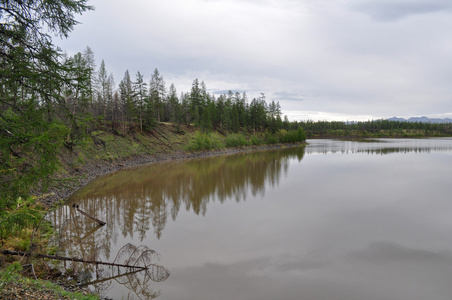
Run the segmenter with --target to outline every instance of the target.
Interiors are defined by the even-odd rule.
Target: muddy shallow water
[[[145,261],[170,271],[169,277],[165,278],[151,272],[139,272],[120,277],[128,270],[113,270],[105,266],[67,264],[65,268],[79,268],[82,272],[82,282],[91,283],[90,288],[115,299],[245,299],[449,299],[452,294],[452,249],[450,213],[452,209],[450,175],[452,163],[452,139],[381,139],[364,142],[325,140],[309,140],[309,146],[209,158],[160,163],[118,172],[99,178],[73,195],[67,203],[48,216],[61,233],[56,243],[62,255],[100,261],[126,261],[139,263],[136,253],[149,253],[142,249],[154,249],[158,254]],[[108,223],[102,227],[79,213],[72,205]],[[125,251],[123,247],[128,244],[133,246]],[[104,280],[113,275],[114,280]]]

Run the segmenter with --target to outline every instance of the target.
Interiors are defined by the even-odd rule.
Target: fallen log
[[[106,222],[100,220],[96,218],[91,216],[85,212],[78,208],[78,205],[73,205],[74,209],[75,207],[77,211],[91,219],[95,221],[102,226],[106,225]]]
[[[9,255],[26,256],[30,257],[43,258],[53,259],[66,261],[70,261],[96,264],[113,266],[130,268],[134,268],[144,270],[146,270],[150,268],[146,266],[146,267],[131,265],[122,264],[106,262],[98,261],[90,261],[82,259],[75,257],[66,257],[54,255],[50,255],[37,253],[33,253],[18,251],[5,250],[1,250],[0,254]]]

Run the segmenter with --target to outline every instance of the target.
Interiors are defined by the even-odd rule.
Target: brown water
[[[194,160],[163,163],[122,171],[100,178],[78,192],[63,206],[47,216],[62,233],[57,241],[60,255],[113,262],[126,261],[116,254],[129,255],[151,248],[160,254],[160,259],[152,258],[153,262],[170,271],[169,277],[141,272],[120,276],[128,271],[99,266],[66,264],[66,268],[78,268],[84,276],[82,280],[95,290],[114,299],[215,299],[446,299],[452,298],[452,186],[451,182],[452,152],[452,139],[430,139],[415,140],[381,139],[370,142],[350,142],[330,140],[309,140],[309,146]],[[107,222],[107,226],[101,227],[72,208],[73,204],[93,216]],[[125,251],[122,247],[129,243],[135,245]],[[111,276],[116,279],[103,281]]]

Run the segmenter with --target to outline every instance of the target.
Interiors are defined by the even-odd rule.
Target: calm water
[[[66,268],[84,270],[84,283],[98,281],[89,287],[115,299],[217,299],[302,299],[313,300],[396,299],[452,299],[452,138],[415,140],[381,139],[364,142],[325,140],[309,140],[309,146],[248,154],[158,164],[119,172],[100,178],[73,196],[67,204],[47,217],[62,231],[58,240],[59,254],[112,262],[124,261],[125,256],[150,248],[160,254],[160,259],[152,258],[155,263],[170,271],[170,277],[140,273],[118,276],[128,271],[108,268],[66,264]],[[108,223],[102,228],[72,208],[73,204],[92,215]],[[126,251],[120,249],[128,243],[134,244]],[[113,280],[102,281],[109,276],[116,276]],[[123,258],[116,258],[119,251]]]

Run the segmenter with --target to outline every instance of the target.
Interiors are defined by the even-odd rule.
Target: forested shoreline
[[[150,74],[130,74],[127,69],[117,84],[107,69],[107,64],[102,60],[97,67],[94,52],[90,47],[72,56],[65,53],[52,42],[52,35],[66,39],[77,23],[76,16],[93,9],[86,0],[46,1],[1,1],[0,10],[0,241],[2,249],[6,245],[25,251],[46,251],[46,240],[52,231],[42,220],[47,208],[41,206],[34,195],[45,193],[50,186],[57,184],[67,189],[71,180],[85,176],[80,167],[89,160],[105,165],[113,162],[117,165],[108,170],[118,170],[122,159],[165,152],[206,150],[283,143],[297,143],[309,138],[346,137],[350,138],[452,136],[452,125],[387,121],[383,120],[351,123],[318,121],[290,121],[282,114],[279,102],[269,100],[264,93],[250,99],[247,94],[232,91],[222,94],[210,93],[205,82],[197,78],[193,79],[190,91],[178,91],[174,84],[168,84],[157,68]],[[65,162],[77,176],[62,167],[62,152],[68,153]],[[16,267],[0,275],[0,282],[12,273]],[[55,178],[56,173],[63,174],[64,178]]]
[[[77,23],[75,16],[92,9],[87,0],[45,1],[3,1],[0,11],[0,114],[0,225],[7,219],[12,220],[6,213],[20,207],[27,207],[31,189],[45,189],[52,181],[52,176],[60,167],[59,155],[62,149],[72,150],[89,142],[105,142],[95,137],[102,131],[118,136],[132,136],[136,133],[150,133],[160,124],[169,123],[178,126],[194,126],[198,131],[186,150],[201,150],[252,145],[301,142],[308,138],[341,137],[403,137],[452,136],[451,124],[408,123],[383,120],[351,123],[339,122],[289,121],[287,116],[283,116],[279,102],[267,100],[265,94],[249,99],[247,94],[232,91],[219,95],[209,93],[205,82],[194,78],[189,91],[178,92],[174,84],[167,85],[162,74],[156,68],[147,81],[141,72],[131,75],[127,69],[117,85],[113,75],[108,73],[104,60],[97,68],[94,51],[89,47],[71,57],[53,44],[51,34],[61,37],[67,37]],[[17,229],[38,219],[25,217],[17,220]],[[27,216],[33,216],[33,211],[27,211]],[[16,228],[8,228],[12,234]]]
[[[59,165],[58,154],[62,146],[71,149],[81,143],[94,132],[103,131],[126,136],[135,132],[148,132],[161,122],[168,122],[179,125],[193,124],[202,134],[195,137],[198,141],[202,140],[207,143],[192,150],[210,149],[212,145],[209,134],[215,132],[222,135],[243,134],[234,136],[226,146],[241,146],[251,144],[297,142],[311,137],[321,137],[438,136],[451,135],[450,125],[383,121],[375,121],[351,123],[339,122],[289,122],[287,116],[283,116],[279,102],[268,100],[264,94],[249,100],[247,94],[232,91],[219,95],[209,93],[205,82],[194,78],[190,91],[178,92],[174,84],[167,84],[156,67],[148,80],[139,70],[133,77],[127,69],[117,85],[113,75],[108,73],[104,60],[97,68],[94,51],[89,47],[71,57],[53,44],[51,34],[66,38],[77,23],[75,16],[93,8],[87,4],[87,0],[74,0],[65,2],[43,3],[36,1],[19,2],[7,1],[0,9],[0,30],[3,37],[0,42],[0,195],[2,208],[14,206],[19,197],[27,197],[29,190],[38,183],[44,188]]]
[[[94,53],[89,46],[84,51],[76,54],[72,57],[64,56],[64,62],[76,66],[80,75],[84,74],[80,85],[75,89],[66,90],[64,95],[66,107],[74,116],[78,120],[83,120],[89,122],[82,125],[80,121],[73,130],[80,130],[83,125],[88,126],[88,130],[101,128],[116,131],[125,134],[131,130],[150,130],[158,122],[170,122],[182,124],[193,124],[202,130],[207,132],[213,130],[229,132],[236,132],[246,129],[257,131],[268,129],[274,133],[282,127],[282,116],[280,104],[274,101],[267,102],[266,96],[262,93],[259,97],[249,100],[246,92],[241,93],[230,91],[226,94],[216,95],[208,92],[206,83],[197,78],[193,80],[191,90],[187,92],[178,92],[174,84],[167,85],[162,75],[156,67],[148,82],[140,71],[136,73],[134,79],[127,69],[117,86],[113,74],[108,75],[104,60],[96,70]]]
[[[448,137],[452,136],[452,123],[435,123],[413,122],[400,121],[380,120],[370,120],[368,121],[350,122],[328,121],[294,121],[283,125],[284,129],[291,130],[300,127],[304,129],[307,138],[345,138],[350,137],[363,138],[396,137],[400,138],[443,137]]]
[[[0,222],[1,240],[7,235],[14,235],[24,228],[38,223],[43,212],[36,208],[31,192],[44,191],[54,183],[54,174],[61,171],[61,151],[72,151],[78,147],[86,149],[97,143],[105,146],[106,142],[100,138],[102,132],[128,138],[134,150],[139,149],[135,134],[151,133],[158,125],[166,122],[180,126],[193,126],[200,131],[194,137],[191,150],[201,150],[268,143],[304,141],[305,137],[301,129],[291,132],[281,132],[283,121],[279,103],[267,100],[264,94],[250,100],[245,93],[230,92],[217,96],[209,93],[204,82],[194,78],[190,91],[178,93],[173,83],[167,86],[157,67],[147,82],[139,71],[133,80],[127,70],[117,86],[112,75],[108,75],[104,61],[96,68],[94,53],[88,46],[83,52],[70,56],[54,45],[50,34],[66,38],[77,23],[75,16],[92,9],[87,0],[72,0],[68,1],[2,1],[0,8],[0,100]],[[230,138],[218,142],[217,136],[226,137],[231,134]],[[77,154],[73,159],[82,160]],[[146,149],[150,154],[153,149]],[[108,152],[107,159],[111,158]]]

